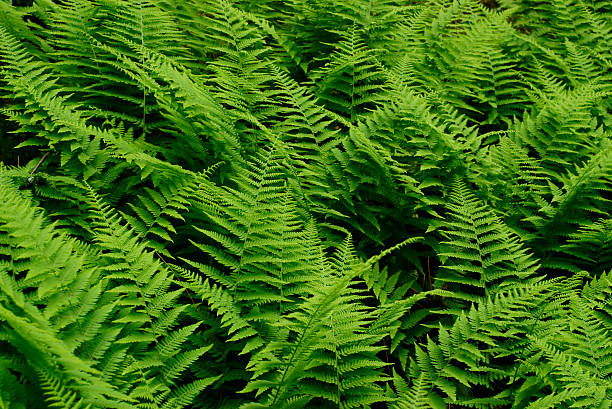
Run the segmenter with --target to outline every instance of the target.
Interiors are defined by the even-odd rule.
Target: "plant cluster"
[[[612,4],[606,0],[36,0],[32,2],[0,0],[0,409],[126,409],[471,408],[611,408],[612,393]]]

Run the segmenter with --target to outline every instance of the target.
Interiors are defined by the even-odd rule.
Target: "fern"
[[[376,107],[377,97],[375,91],[383,89],[384,81],[375,52],[367,47],[361,38],[361,31],[353,25],[347,33],[339,33],[344,39],[338,43],[332,62],[311,74],[311,78],[317,85],[318,89],[317,96],[325,102],[331,110],[343,115],[352,122],[356,120],[358,115],[369,109]]]
[[[277,314],[291,307],[293,300],[299,293],[301,279],[298,274],[300,266],[308,260],[300,241],[299,227],[300,223],[291,199],[284,193],[283,170],[277,153],[273,150],[262,154],[245,171],[244,176],[236,181],[238,189],[227,189],[218,192],[219,204],[225,214],[209,216],[216,225],[222,226],[227,233],[223,233],[199,228],[200,232],[222,246],[221,248],[206,244],[195,244],[228,270],[225,274],[214,267],[207,268],[206,274],[226,284],[238,302],[251,311],[252,319],[257,321],[271,313]]]
[[[212,75],[211,81],[219,91],[217,96],[224,104],[235,109],[241,118],[251,122],[260,122],[267,115],[271,99],[274,93],[267,84],[271,79],[267,73],[267,63],[265,59],[266,50],[262,45],[262,40],[257,31],[250,27],[246,16],[232,6],[230,2],[214,2],[214,8],[209,5],[214,17],[208,18],[203,22],[209,27],[210,33],[207,40],[210,44],[209,49],[220,55],[211,64]]]
[[[442,288],[446,286],[458,286],[453,292],[455,296],[471,302],[494,295],[506,286],[513,286],[518,282],[527,280],[536,272],[537,264],[522,246],[518,238],[513,236],[510,230],[497,218],[495,214],[473,196],[462,182],[456,182],[448,207],[451,219],[444,223],[445,228],[441,233],[449,239],[440,243],[445,246],[438,254],[449,258],[444,267],[446,271],[435,278],[443,283]]]
[[[128,407],[129,399],[115,387],[103,379],[99,370],[96,366],[97,362],[111,354],[108,342],[116,337],[117,333],[111,327],[103,328],[102,323],[111,321],[111,313],[117,302],[114,296],[102,298],[102,291],[107,285],[105,280],[99,281],[101,272],[91,265],[91,254],[78,252],[73,240],[55,232],[53,226],[44,226],[43,214],[3,183],[0,188],[6,201],[2,214],[2,251],[3,259],[0,276],[3,283],[2,303],[0,310],[4,340],[19,354],[24,354],[31,366],[53,372],[55,379],[48,381],[54,396],[61,401],[84,400],[88,403],[113,407]],[[103,338],[108,338],[99,349],[91,349]],[[17,244],[16,237],[28,237],[28,242]],[[21,220],[26,229],[21,231],[15,220]]]
[[[132,397],[143,399],[161,407],[183,408],[203,389],[217,379],[215,378],[202,379],[194,383],[173,388],[174,380],[190,365],[210,348],[210,346],[180,352],[180,348],[198,327],[199,323],[175,329],[179,316],[186,306],[176,306],[176,299],[181,295],[182,289],[170,291],[172,281],[168,272],[138,240],[126,226],[121,224],[121,218],[106,205],[101,200],[91,189],[88,202],[92,210],[97,245],[106,248],[104,270],[108,272],[107,278],[116,282],[120,290],[131,296],[120,303],[122,311],[117,320],[128,327],[134,327],[132,332],[117,340],[119,344],[136,347],[140,343],[153,344],[154,348],[133,359],[123,371],[132,374],[138,382],[130,392]]]
[[[156,409],[315,408],[608,408],[612,399],[612,331],[610,233],[612,166],[610,100],[612,27],[607,18],[612,9],[604,0],[285,0],[136,0],[0,0],[0,408],[152,408]]]
[[[314,273],[326,278],[310,283],[303,302],[285,317],[273,324],[278,332],[260,353],[255,356],[249,367],[255,373],[245,391],[256,390],[260,393],[265,393],[261,403],[265,407],[284,407],[298,402],[302,405],[314,399],[330,402],[335,406],[358,407],[383,400],[383,390],[375,384],[386,379],[379,370],[385,365],[372,355],[380,348],[374,346],[379,336],[368,335],[364,330],[368,320],[365,306],[360,308],[349,302],[361,298],[350,286],[350,280],[354,275],[351,268],[350,243],[346,243],[333,268],[318,249]],[[334,313],[342,317],[342,321],[334,319]],[[244,408],[260,406],[247,404]],[[326,281],[331,285],[320,285]]]
[[[427,408],[444,406],[444,404],[435,400],[430,393],[430,383],[425,374],[421,374],[410,388],[408,384],[401,376],[394,372],[394,385],[397,390],[397,401],[391,406],[395,409],[427,409]]]

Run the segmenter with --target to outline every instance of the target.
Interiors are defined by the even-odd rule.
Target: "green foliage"
[[[201,1],[35,0],[0,3],[0,408],[130,409],[467,408],[609,408],[612,401],[612,75],[612,6],[599,0],[288,0],[205,0]]]

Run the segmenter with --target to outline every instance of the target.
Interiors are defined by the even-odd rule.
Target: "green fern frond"
[[[394,372],[393,384],[396,390],[396,399],[390,408],[395,409],[427,409],[432,408],[437,409],[445,406],[443,402],[436,401],[430,391],[431,389],[431,384],[425,373],[421,373],[417,380],[416,378],[411,388],[408,384],[398,373]]]
[[[146,187],[143,194],[138,196],[136,202],[129,205],[134,215],[124,213],[123,217],[127,219],[140,237],[146,238],[152,249],[166,257],[173,258],[166,247],[175,241],[171,237],[178,235],[175,226],[178,222],[185,222],[184,214],[190,211],[190,207],[202,210],[213,207],[211,198],[212,191],[206,176],[211,172],[207,171],[202,174],[195,174],[189,179],[183,176],[181,181],[178,177],[169,180],[176,179],[177,184],[164,184],[160,186],[158,191]]]
[[[358,291],[351,287],[351,278],[355,276],[351,253],[349,241],[337,256],[336,268],[325,258],[320,249],[312,249],[316,256],[312,272],[316,276],[306,289],[302,303],[273,325],[277,330],[276,335],[264,348],[253,357],[248,368],[255,373],[244,392],[255,390],[264,395],[261,402],[265,407],[283,407],[292,401],[308,402],[316,397],[337,406],[358,407],[385,400],[383,390],[375,384],[387,380],[380,369],[385,365],[373,355],[381,349],[375,346],[381,335],[368,334],[365,330],[368,324],[374,317],[368,318],[374,312],[364,313],[370,309],[351,302],[361,298]],[[348,266],[350,271],[342,272]],[[245,408],[254,406],[245,404]]]
[[[311,73],[311,78],[317,85],[317,95],[331,110],[343,115],[353,123],[361,114],[376,107],[381,98],[380,92],[384,89],[384,77],[380,69],[380,63],[377,59],[375,51],[368,48],[362,39],[363,32],[353,25],[346,33],[340,33],[343,40],[337,43],[331,62],[325,66]]]
[[[454,186],[447,205],[450,217],[445,221],[442,233],[448,240],[440,243],[444,246],[440,254],[449,260],[444,263],[444,270],[435,279],[443,284],[441,288],[449,287],[454,289],[455,296],[470,301],[476,301],[494,294],[521,281],[528,280],[536,272],[537,264],[522,246],[519,240],[486,205],[474,197],[465,184],[459,181]]]

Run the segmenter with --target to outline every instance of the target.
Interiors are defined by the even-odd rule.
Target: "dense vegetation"
[[[0,1],[0,409],[71,408],[213,409],[300,408],[610,408],[612,400],[612,3],[607,0],[128,0],[37,0],[33,3]]]

